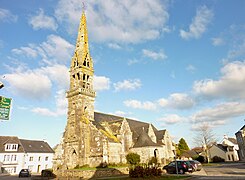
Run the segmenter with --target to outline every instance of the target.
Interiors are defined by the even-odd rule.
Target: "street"
[[[240,163],[224,163],[214,166],[216,165],[208,166],[204,166],[202,171],[193,173],[191,180],[192,179],[231,179],[245,179],[245,163]]]
[[[187,179],[196,180],[206,179],[210,180],[215,179],[226,180],[241,179],[245,179],[245,163],[238,162],[240,163],[225,163],[214,165],[216,164],[212,164],[209,166],[203,166],[203,169],[200,171],[189,174],[187,174],[192,176],[192,177]],[[38,179],[43,179],[39,176],[41,175],[33,175],[32,177],[26,178],[20,178],[16,175],[14,176],[4,175],[6,176],[0,176],[0,179],[2,180],[6,179],[7,180],[15,180],[19,179],[23,180]]]

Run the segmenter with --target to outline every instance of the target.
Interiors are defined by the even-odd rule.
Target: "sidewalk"
[[[6,173],[0,173],[0,177],[4,176],[8,176],[10,174]]]

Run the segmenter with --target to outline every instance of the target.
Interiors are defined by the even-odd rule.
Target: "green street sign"
[[[6,98],[2,96],[0,96],[0,119],[5,120],[9,120],[10,111],[11,105],[11,100],[13,99],[9,98]]]

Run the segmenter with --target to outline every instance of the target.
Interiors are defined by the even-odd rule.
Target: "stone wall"
[[[123,168],[109,168],[93,170],[80,170],[76,169],[72,170],[60,170],[54,173],[57,175],[57,179],[76,179],[86,179],[100,177],[108,177],[113,176],[126,175],[130,172],[129,171],[127,167]]]

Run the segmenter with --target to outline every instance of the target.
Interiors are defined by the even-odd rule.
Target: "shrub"
[[[136,167],[129,170],[129,176],[133,178],[148,177],[161,176],[162,171],[161,170],[160,168],[152,167],[148,167],[136,166]]]
[[[212,160],[214,163],[218,162],[222,162],[226,161],[222,158],[218,156],[214,156],[212,159]]]
[[[139,163],[140,161],[140,155],[139,155],[136,153],[130,153],[126,155],[126,159],[128,164],[135,165]]]
[[[155,166],[158,162],[157,163],[157,158],[156,157],[152,157],[149,161],[148,164],[151,165],[155,164]]]
[[[96,168],[107,168],[108,166],[109,165],[105,162],[100,163],[97,167],[96,165]]]
[[[196,160],[202,163],[206,162],[205,161],[205,157],[203,156],[199,156],[194,159],[195,160]]]

